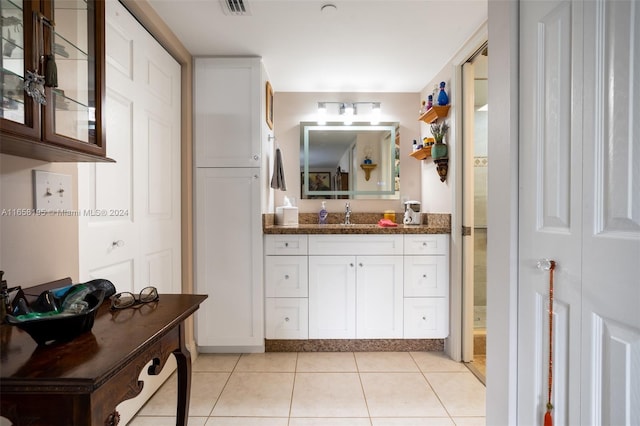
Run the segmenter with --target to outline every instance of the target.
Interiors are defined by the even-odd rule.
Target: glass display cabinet
[[[1,152],[49,161],[112,161],[106,157],[106,146],[104,126],[105,62],[104,1],[96,0],[0,0],[2,42],[0,46],[2,72],[0,90],[2,101],[0,112]]]

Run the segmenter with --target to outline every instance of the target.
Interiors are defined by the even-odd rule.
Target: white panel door
[[[634,1],[601,0],[585,2],[584,49],[585,55],[584,102],[583,195],[584,213],[582,239],[582,355],[582,424],[599,425],[640,425],[640,51],[640,2]]]
[[[556,261],[553,316],[553,381],[552,396],[554,424],[633,425],[640,423],[640,316],[638,306],[640,299],[640,186],[638,138],[639,84],[637,63],[639,58],[636,29],[640,23],[636,2],[599,0],[595,1],[529,1],[520,3],[520,179],[518,349],[518,425],[541,424],[547,404],[549,348],[549,272],[535,268],[539,259],[548,258]]]
[[[320,339],[324,338],[335,339],[341,338],[352,339],[356,337],[356,261],[355,256],[309,256],[309,339]]]
[[[147,285],[155,285],[162,293],[176,293],[181,291],[180,191],[180,66],[118,2],[108,1],[107,6],[106,53],[107,57],[106,80],[107,91],[106,104],[108,155],[117,163],[79,164],[79,209],[80,279],[105,278],[111,273],[118,291],[138,291]]]
[[[356,337],[368,339],[381,338],[403,338],[403,256],[358,256],[356,260],[357,265],[356,272]]]
[[[197,168],[196,173],[196,292],[210,296],[196,313],[196,340],[200,349],[207,352],[231,350],[250,347],[264,348],[262,220],[260,210],[260,168]]]

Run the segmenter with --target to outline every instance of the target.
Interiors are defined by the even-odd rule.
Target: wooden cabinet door
[[[403,334],[403,262],[401,256],[359,256],[356,260],[357,267],[356,294],[357,329],[356,338],[402,338]]]
[[[330,338],[341,338],[348,339],[356,337],[356,261],[355,256],[309,256],[309,338],[313,339]]]
[[[210,296],[196,313],[196,343],[204,352],[232,348],[243,350],[264,346],[262,223],[260,209],[259,169],[243,168],[199,168],[196,172],[196,223],[195,228],[196,250],[196,292]]]
[[[259,58],[197,58],[195,62],[194,93],[194,119],[195,157],[197,167],[259,167],[261,163],[261,103],[263,89],[261,83],[261,63]]]

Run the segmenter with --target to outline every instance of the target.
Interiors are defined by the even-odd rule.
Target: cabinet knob
[[[260,155],[254,154],[253,156],[253,160],[258,161],[260,157],[258,156]]]
[[[425,317],[424,315],[422,318],[423,321],[426,321],[427,319],[426,315]]]
[[[354,267],[354,263],[350,263],[349,265],[350,267]]]
[[[124,242],[123,240],[112,241],[112,247],[115,248],[119,247],[123,247],[125,243]]]
[[[362,267],[363,267],[363,263],[359,263],[359,266]]]
[[[427,274],[423,274],[423,276],[422,277],[426,279],[427,278]]]
[[[288,241],[287,243],[286,241],[284,245],[286,246],[284,247],[286,247],[290,246],[289,245]]]
[[[287,274],[286,273],[284,277],[286,281],[287,280],[289,279],[289,275]]]
[[[285,317],[284,320],[285,322],[289,322],[290,320],[290,318],[289,317]]]
[[[426,244],[428,243],[424,242],[421,244],[426,247],[428,245]]]

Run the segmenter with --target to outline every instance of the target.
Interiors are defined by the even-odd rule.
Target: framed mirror
[[[341,123],[328,123],[320,126],[315,122],[300,122],[300,134],[301,198],[306,199],[318,198],[323,199],[399,199],[399,123],[390,122],[373,125],[369,123],[355,123],[348,125]]]

